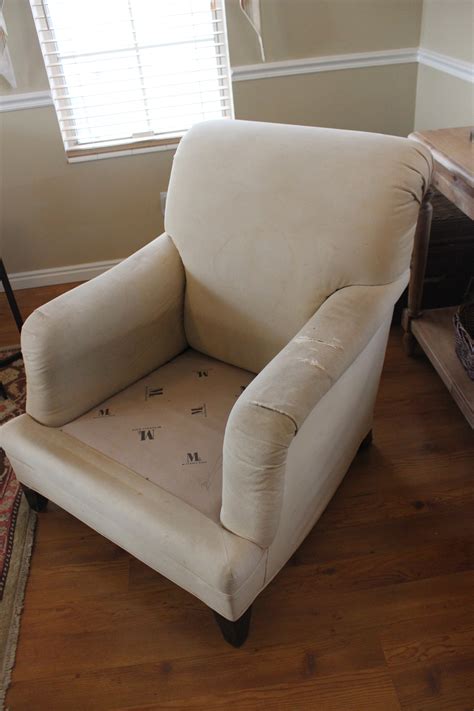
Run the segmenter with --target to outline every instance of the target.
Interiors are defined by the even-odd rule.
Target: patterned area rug
[[[6,691],[10,682],[11,673],[14,663],[25,588],[28,575],[36,522],[36,514],[30,510],[4,451],[0,447],[0,708],[3,708]],[[0,377],[9,399],[0,398],[0,425],[23,412],[25,407],[25,375],[22,361],[19,360],[0,370]],[[0,357],[4,357],[18,350],[13,348],[0,350]]]

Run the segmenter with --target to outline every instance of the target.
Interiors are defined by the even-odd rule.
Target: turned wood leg
[[[408,290],[408,306],[404,311],[402,317],[402,325],[404,330],[403,345],[406,353],[410,356],[414,355],[416,341],[411,330],[411,322],[420,316],[423,291],[423,286],[426,267],[433,209],[431,204],[432,190],[428,189],[424,197],[419,213],[414,240],[414,244],[410,268],[410,280]]]
[[[359,452],[368,448],[372,444],[373,440],[373,430],[371,429],[362,441],[360,445],[359,444],[358,452]]]
[[[249,607],[245,613],[236,621],[229,621],[218,613],[213,611],[214,616],[225,640],[234,647],[238,647],[242,646],[248,637],[251,615],[251,607]]]
[[[22,484],[23,491],[30,507],[37,512],[41,512],[45,510],[48,503],[48,499],[42,495],[35,491],[29,488]]]

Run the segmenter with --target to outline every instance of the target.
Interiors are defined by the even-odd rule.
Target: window
[[[225,21],[224,0],[30,0],[66,152],[69,157],[120,149],[173,143],[192,125],[201,120],[232,117],[233,109]]]

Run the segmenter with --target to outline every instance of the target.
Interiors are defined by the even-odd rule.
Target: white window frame
[[[64,75],[60,55],[51,60],[49,52],[46,51],[39,22],[39,14],[48,17],[47,9],[42,0],[30,0],[34,18],[47,72],[52,96],[63,139],[67,160],[72,163],[151,152],[176,150],[180,140],[187,130],[179,130],[148,136],[137,136],[82,145],[66,146],[66,135],[63,131],[66,117],[64,107],[59,104],[64,101],[64,94],[68,87],[61,87],[58,83],[58,74]],[[219,35],[216,39],[217,64],[220,70],[219,83],[222,87],[221,95],[228,104],[221,118],[234,118],[234,108],[225,5],[225,0],[209,0],[214,19]],[[54,34],[54,28],[49,21],[49,31]],[[54,45],[54,41],[48,39],[48,43]],[[160,47],[159,43],[150,47]],[[71,123],[75,120],[72,114]],[[222,45],[219,49],[217,43]],[[116,50],[118,54],[122,50]]]

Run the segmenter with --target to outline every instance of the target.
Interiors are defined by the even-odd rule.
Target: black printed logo
[[[147,400],[151,398],[156,396],[163,395],[163,388],[158,388],[150,386],[146,386],[145,399]]]
[[[151,427],[147,427],[135,428],[131,431],[138,433],[139,438],[141,442],[143,442],[155,439],[155,431],[161,428],[161,426],[155,426]]]
[[[197,376],[199,378],[209,377],[209,370],[197,370],[193,371]]]
[[[192,407],[191,410],[191,414],[194,415],[201,415],[205,417],[207,417],[207,410],[206,405],[205,403],[201,405],[196,407]]]
[[[106,417],[110,417],[115,416],[110,413],[110,409],[108,408],[102,408],[97,411],[97,413],[94,417],[94,419]]]
[[[198,452],[188,452],[186,455],[186,461],[181,464],[186,465],[188,465],[206,463],[206,461],[201,459]]]

